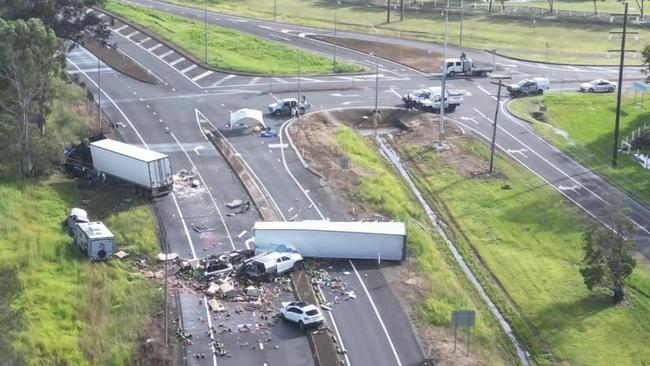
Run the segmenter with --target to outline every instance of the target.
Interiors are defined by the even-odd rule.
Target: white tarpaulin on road
[[[240,121],[244,119],[253,119],[259,122],[262,126],[266,128],[263,118],[263,113],[259,110],[243,108],[234,112],[230,112],[230,122],[229,129],[231,129]]]

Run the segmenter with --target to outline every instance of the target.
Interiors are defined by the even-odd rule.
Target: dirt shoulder
[[[376,42],[350,38],[345,38],[322,35],[310,35],[311,38],[330,43],[334,43],[335,39],[337,45],[368,54],[376,54],[381,58],[389,60],[418,70],[427,73],[439,72],[442,56],[442,54],[435,51],[380,42]]]

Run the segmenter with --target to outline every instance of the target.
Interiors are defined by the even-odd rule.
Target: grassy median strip
[[[516,115],[532,123],[539,133],[547,140],[570,155],[585,167],[596,172],[633,195],[646,205],[650,205],[650,170],[644,168],[628,154],[619,154],[619,167],[611,168],[616,99],[614,94],[597,94],[563,93],[561,94],[550,94],[539,97],[517,99],[510,103],[510,109]],[[645,123],[650,124],[650,103],[645,103],[643,107],[638,103],[634,103],[634,96],[627,94],[623,100],[621,116],[620,137],[624,138]],[[540,112],[540,106],[546,106],[546,112]]]
[[[608,24],[604,22],[591,22],[580,17],[555,19],[536,16],[535,22],[524,13],[513,16],[474,14],[466,12],[463,21],[463,46],[484,49],[496,49],[500,53],[531,60],[576,63],[615,64],[615,54],[611,59],[607,57],[607,49],[615,49],[621,43],[619,38],[609,39],[609,32],[621,28],[621,24]],[[371,24],[383,35],[395,37],[420,39],[442,43],[444,35],[444,16],[437,12],[423,11],[407,11],[403,23],[396,12],[392,14],[390,23],[386,23],[386,13],[384,9],[360,3],[343,3],[303,0],[282,0],[261,2],[257,0],[228,0],[224,1],[210,1],[208,7],[214,11],[273,20],[274,6],[276,2],[276,20],[283,22],[332,29],[334,25],[334,10],[337,6],[338,28],[373,34]],[[642,49],[650,35],[648,28],[629,25],[629,31],[639,31],[639,38],[628,38],[629,48]],[[449,14],[449,43],[457,44],[460,34],[460,15],[454,12]],[[204,8],[204,0],[165,0],[174,3]],[[630,64],[639,64],[640,60],[630,57],[626,60]],[[623,7],[619,2],[617,13],[622,13]],[[495,3],[494,8],[498,9],[500,5]]]
[[[577,365],[621,365],[642,364],[650,359],[650,350],[644,341],[650,337],[650,324],[639,320],[650,318],[650,268],[644,261],[628,281],[629,303],[619,306],[612,305],[607,293],[597,294],[587,292],[579,271],[582,258],[582,232],[587,219],[585,214],[565,200],[549,186],[509,159],[501,157],[496,159],[496,175],[468,175],[466,166],[472,161],[485,162],[487,157],[486,146],[476,141],[462,138],[452,142],[461,149],[449,155],[440,155],[427,146],[402,146],[400,152],[422,192],[448,224],[458,246],[475,253],[485,271],[491,275],[509,299],[501,299],[513,305],[510,316],[518,334],[527,344],[538,364],[555,364],[565,362]]]
[[[207,31],[208,41],[208,64],[214,67],[235,72],[243,72],[265,74],[298,74],[298,57],[300,57],[300,66],[302,74],[325,74],[333,72],[333,66],[331,58],[318,55],[292,48],[278,42],[269,41],[241,32],[209,24]],[[175,45],[184,49],[203,61],[205,57],[204,23],[153,9],[124,3],[119,1],[109,0],[104,5],[106,9],[146,28],[156,33]],[[339,73],[356,72],[364,70],[361,66],[337,62],[335,71]]]
[[[408,246],[412,256],[415,260],[417,269],[431,284],[430,293],[415,314],[423,320],[435,326],[446,327],[450,326],[450,315],[453,310],[468,308],[478,309],[477,326],[472,332],[472,338],[476,340],[476,345],[480,349],[477,353],[489,364],[500,364],[513,362],[512,360],[504,361],[503,349],[506,342],[501,334],[493,318],[478,298],[470,297],[462,273],[454,267],[450,254],[445,251],[445,247],[429,225],[426,215],[399,176],[365,140],[349,127],[340,127],[335,134],[339,147],[349,156],[352,163],[358,165],[368,172],[368,176],[361,179],[353,191],[349,193],[351,199],[372,205],[380,211],[389,215],[392,219],[406,222]]]

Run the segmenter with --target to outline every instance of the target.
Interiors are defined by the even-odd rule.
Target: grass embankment
[[[641,263],[627,282],[628,304],[616,306],[611,302],[609,293],[595,294],[587,292],[578,269],[583,256],[581,235],[587,216],[565,200],[549,186],[509,159],[496,159],[498,175],[469,177],[459,171],[459,166],[442,158],[427,146],[404,146],[399,153],[409,161],[407,166],[423,193],[448,224],[456,243],[465,252],[474,250],[486,275],[488,270],[507,295],[500,302],[510,302],[510,316],[519,335],[527,344],[538,364],[556,364],[565,361],[575,365],[637,365],[650,361],[650,351],[645,340],[650,339],[650,324],[642,319],[650,318],[650,267]],[[452,142],[461,148],[463,156],[485,162],[487,158],[487,150],[484,145],[472,140],[459,139]],[[466,163],[468,159],[455,155],[453,159]]]
[[[485,49],[496,49],[500,53],[516,57],[541,61],[547,61],[546,45],[548,42],[548,61],[575,63],[616,64],[615,60],[607,58],[607,49],[615,49],[621,39],[609,39],[609,31],[620,30],[621,25],[598,22],[587,23],[580,18],[561,18],[557,19],[536,17],[535,23],[525,15],[519,16],[495,15],[489,16],[465,14],[463,25],[463,46]],[[442,43],[444,35],[444,17],[437,13],[413,11],[406,11],[405,22],[399,22],[399,16],[392,15],[392,23],[386,24],[386,14],[385,9],[357,4],[338,4],[337,20],[339,29],[353,30],[372,34],[371,25],[375,25],[380,34],[388,36],[418,39]],[[276,15],[277,21],[331,29],[333,24],[335,2],[330,3],[304,0],[277,0]],[[273,1],[262,2],[255,0],[229,0],[227,1],[209,1],[210,10],[273,20]],[[460,30],[460,14],[449,13],[449,42],[453,44],[458,43]],[[645,28],[632,25],[630,29],[639,32],[639,39],[629,39],[631,48],[642,49],[650,35],[650,31]],[[165,0],[175,3],[203,8],[205,2],[201,0]],[[641,60],[630,57],[625,61],[629,64],[639,64]],[[622,13],[622,5],[617,12]]]
[[[619,165],[616,169],[611,168],[616,99],[614,94],[591,94],[571,93],[551,94],[538,97],[516,99],[510,103],[510,109],[516,115],[531,122],[539,133],[548,141],[567,153],[585,167],[600,174],[618,186],[629,192],[646,205],[650,205],[650,170],[644,168],[629,155],[619,153]],[[633,95],[627,95],[623,98],[620,125],[620,138],[624,138],[645,123],[650,123],[650,103],[645,103],[643,107],[634,103]],[[546,112],[540,114],[539,110],[542,105],[546,106]]]
[[[134,267],[132,260],[116,260],[106,263],[90,263],[76,247],[73,240],[60,225],[73,206],[87,209],[91,219],[103,221],[114,234],[117,244],[134,258],[148,258],[158,250],[153,217],[145,201],[131,200],[131,190],[102,188],[95,191],[78,190],[76,183],[58,175],[40,180],[24,180],[15,176],[17,169],[10,129],[1,129],[0,140],[7,148],[0,156],[0,325],[0,365],[130,365],[147,358],[138,351],[140,334],[155,337],[145,330],[151,327],[150,315],[160,309],[160,297],[157,284],[144,278]],[[64,142],[77,140],[88,132],[88,118],[93,111],[87,108],[85,93],[77,86],[57,81],[56,94],[50,105],[52,111],[48,117],[47,138],[56,138],[57,144],[47,140],[48,149],[57,150],[53,155],[61,155]],[[33,141],[35,156],[42,156],[46,164],[50,164],[50,156],[35,153],[43,148]]]
[[[372,147],[353,130],[347,127],[340,127],[335,134],[338,145],[350,158],[352,163],[358,165],[368,172],[369,176],[361,178],[354,190],[349,193],[351,199],[369,204],[392,218],[406,223],[408,246],[418,271],[430,283],[430,294],[416,310],[416,315],[433,326],[449,327],[451,310],[471,308],[478,309],[477,326],[472,332],[472,342],[474,351],[488,364],[506,364],[514,362],[502,351],[508,346],[495,321],[477,297],[468,295],[473,290],[467,291],[470,285],[463,279],[463,275],[453,263],[451,256],[440,239],[431,235],[435,232],[430,226],[426,215],[405,184]]]
[[[298,56],[295,49],[278,42],[269,41],[244,33],[217,26],[208,25],[208,64],[217,68],[234,71],[265,74],[298,74]],[[194,55],[197,59],[204,60],[205,55],[204,23],[144,7],[127,4],[117,1],[111,0],[103,4],[107,10],[134,22],[156,33],[172,43],[184,49]],[[332,62],[330,58],[298,50],[301,72],[305,74],[326,74],[332,72]],[[335,72],[340,73],[363,71],[361,66],[337,62]]]

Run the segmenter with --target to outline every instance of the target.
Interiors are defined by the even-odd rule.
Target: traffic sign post
[[[467,355],[469,355],[470,340],[471,328],[475,326],[475,310],[456,310],[452,312],[451,321],[451,325],[454,331],[454,352],[456,351],[457,335],[457,328],[462,327],[467,328]]]

